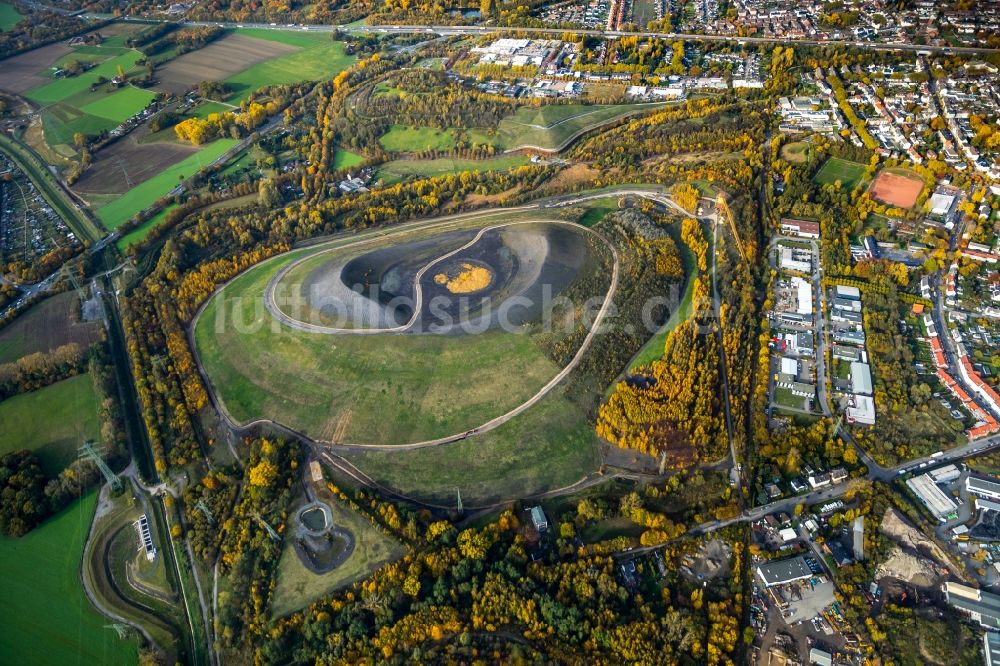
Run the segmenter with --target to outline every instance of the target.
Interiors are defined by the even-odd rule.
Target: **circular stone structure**
[[[427,221],[395,230],[364,233],[364,239],[347,236],[271,258],[236,277],[205,305],[195,320],[193,334],[197,357],[221,413],[236,425],[276,422],[314,440],[343,447],[393,449],[435,446],[491,431],[535,405],[574,369],[607,315],[618,284],[618,252],[601,234],[572,222],[534,219],[504,221],[492,212],[492,220],[475,217]]]
[[[334,526],[331,508],[317,499],[300,508],[296,514],[294,540],[295,551],[303,565],[314,574],[322,574],[331,571],[348,559],[353,552],[354,540],[352,533]]]

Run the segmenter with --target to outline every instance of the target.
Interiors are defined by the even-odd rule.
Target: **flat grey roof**
[[[984,633],[984,651],[986,659],[986,666],[1000,666],[1000,634],[988,631]]]
[[[967,487],[971,490],[978,490],[992,494],[1000,494],[1000,482],[994,479],[977,475],[971,474],[967,478]]]
[[[969,613],[974,613],[980,615],[980,624],[984,627],[995,629],[1000,629],[1000,597],[987,592],[981,592],[979,601],[955,594],[948,594],[948,601],[952,606]]]
[[[758,574],[767,587],[807,578],[813,575],[811,570],[802,555],[791,558],[759,565],[757,569]]]

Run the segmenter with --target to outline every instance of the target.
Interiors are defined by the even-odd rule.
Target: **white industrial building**
[[[973,474],[971,474],[966,478],[965,485],[967,492],[981,498],[989,500],[1000,501],[1000,481],[994,478]]]
[[[930,512],[941,522],[945,522],[948,515],[953,514],[957,506],[954,499],[945,494],[928,474],[923,474],[907,480],[906,485],[911,489]]]

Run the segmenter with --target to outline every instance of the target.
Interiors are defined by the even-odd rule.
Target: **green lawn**
[[[228,105],[210,101],[208,102],[203,102],[186,114],[186,117],[195,117],[200,119],[204,119],[209,115],[215,113],[224,113],[228,111],[233,111],[235,110]]]
[[[85,105],[80,108],[84,113],[112,120],[119,124],[144,109],[152,100],[155,96],[154,92],[130,86],[125,86],[113,93],[104,96],[99,100]]]
[[[378,482],[412,497],[445,505],[454,505],[458,488],[467,507],[520,498],[572,484],[596,470],[600,464],[597,438],[592,424],[581,410],[557,389],[525,413],[494,430],[469,439],[438,447],[393,452],[355,451],[345,456]]]
[[[131,245],[145,239],[151,229],[164,220],[167,214],[176,207],[176,204],[170,204],[151,218],[120,238],[116,242],[116,246],[123,252]]]
[[[101,207],[96,211],[96,215],[109,230],[113,230],[156,201],[170,192],[184,178],[192,176],[201,168],[208,165],[235,145],[237,141],[233,139],[219,139],[205,146],[199,152],[172,165],[156,176],[142,183],[117,199]]]
[[[379,142],[386,151],[393,152],[410,152],[432,150],[449,150],[456,145],[453,129],[441,130],[433,128],[422,128],[393,124],[388,132],[379,138]]]
[[[600,222],[608,213],[619,209],[618,198],[609,198],[590,201],[586,203],[587,209],[583,216],[580,218],[579,223],[589,228]]]
[[[430,177],[476,170],[482,172],[493,170],[507,170],[530,163],[529,159],[522,155],[506,155],[504,156],[479,160],[471,160],[447,158],[424,160],[396,160],[381,165],[376,172],[376,178],[383,180],[384,184],[388,185],[405,180],[413,176]]]
[[[4,2],[0,4],[0,30],[5,31],[11,30],[19,23],[23,16],[13,5]]]
[[[0,454],[28,448],[37,454],[47,475],[55,475],[77,457],[79,447],[85,439],[99,440],[100,428],[98,415],[99,399],[89,374],[82,374],[35,391],[21,394],[0,402]]]
[[[814,177],[815,182],[825,185],[832,184],[839,180],[843,188],[854,189],[859,185],[865,170],[865,165],[835,157],[830,157],[823,165]]]
[[[281,617],[306,606],[317,599],[367,576],[382,564],[398,559],[406,552],[404,546],[378,530],[364,517],[358,514],[342,501],[332,499],[325,490],[322,499],[330,505],[335,526],[350,532],[354,539],[354,549],[346,561],[328,573],[317,575],[305,568],[290,541],[286,541],[279,564],[271,614],[275,617]]]
[[[358,154],[338,148],[335,151],[333,165],[333,169],[338,170],[338,169],[354,167],[364,162],[366,158],[362,155]]]
[[[234,95],[229,101],[235,103],[247,98],[251,92],[268,85],[296,83],[307,80],[320,80],[330,78],[354,64],[356,57],[345,53],[344,42],[333,42],[325,35],[266,30],[239,30],[240,34],[276,41],[300,47],[301,50],[270,60],[258,63],[224,81]]]
[[[49,83],[36,87],[25,94],[29,99],[42,104],[49,104],[62,101],[82,93],[89,93],[90,86],[97,83],[98,78],[102,76],[109,80],[116,76],[117,68],[119,64],[127,73],[135,68],[136,61],[143,57],[141,53],[131,50],[108,60],[78,76],[56,79]]]
[[[781,147],[780,153],[780,157],[790,163],[799,165],[803,164],[807,161],[809,154],[809,144],[804,141],[797,141],[788,143]]]
[[[539,107],[522,107],[513,115],[501,120],[496,137],[498,145],[508,149],[533,146],[548,150],[562,149],[564,144],[580,132],[587,131],[630,115],[650,111],[663,105],[658,103],[647,104],[593,105],[569,104],[565,105],[550,105]]]
[[[0,538],[0,577],[4,582],[4,602],[0,607],[0,621],[4,625],[0,635],[0,662],[22,666],[59,664],[64,666],[100,664],[136,664],[138,647],[135,639],[121,641],[113,631],[104,627],[111,622],[91,607],[82,588],[80,574],[83,546],[95,509],[97,494],[92,492],[20,539]]]

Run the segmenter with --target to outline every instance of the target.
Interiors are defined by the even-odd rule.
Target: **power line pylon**
[[[456,487],[456,494],[457,498],[456,507],[457,513],[461,515],[464,511],[464,509],[460,491],[460,489]]]
[[[92,440],[86,440],[83,445],[79,448],[79,457],[93,461],[100,471],[108,484],[112,487],[113,491],[117,493],[121,491],[123,486],[121,480],[104,461],[102,456],[100,450],[96,448]]]
[[[111,629],[115,631],[118,636],[120,640],[126,640],[128,637],[130,632],[130,628],[128,625],[120,623],[114,623],[112,624],[103,625],[105,629]]]
[[[203,500],[199,499],[197,503],[195,504],[195,508],[202,512],[210,524],[214,525],[215,521],[212,513],[208,507]]]
[[[281,540],[280,535],[258,514],[253,514],[253,516],[265,529],[268,533],[271,539],[277,542]]]

